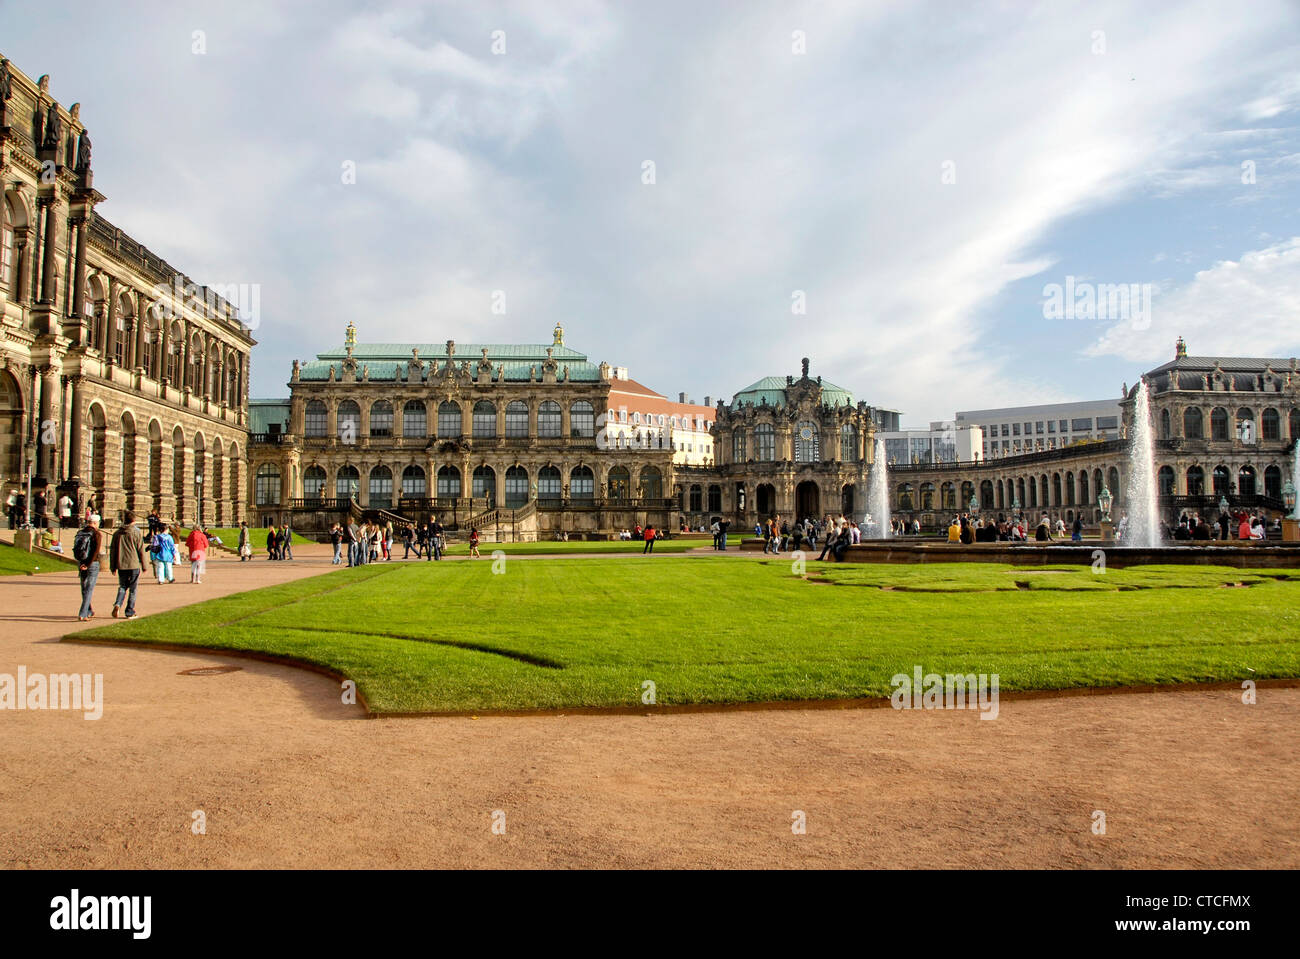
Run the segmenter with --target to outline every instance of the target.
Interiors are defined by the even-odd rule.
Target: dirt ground
[[[563,716],[370,720],[342,702],[337,682],[299,669],[227,657],[60,643],[58,638],[78,629],[75,573],[0,578],[0,673],[103,673],[106,705],[100,721],[57,711],[0,711],[0,864],[9,868],[310,867],[1163,867],[1300,868],[1300,689],[1262,689],[1254,706],[1223,690],[1003,701],[997,721],[979,721],[975,712],[873,709],[752,711],[640,716]],[[293,563],[210,561],[205,585],[144,583],[141,614],[329,570],[322,549],[304,546]],[[107,574],[96,593],[99,624],[112,606]],[[181,675],[185,670],[228,664],[240,668],[221,674]],[[1094,835],[1094,810],[1105,813],[1105,835]],[[203,811],[206,833],[192,832],[195,811]],[[795,833],[796,810],[805,814],[806,833]]]

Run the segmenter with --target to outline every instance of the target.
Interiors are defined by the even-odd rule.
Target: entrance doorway
[[[815,518],[820,514],[819,487],[813,481],[802,481],[796,488],[796,519],[802,519],[810,517]]]

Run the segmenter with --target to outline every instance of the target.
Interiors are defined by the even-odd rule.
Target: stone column
[[[180,374],[178,378],[177,388],[183,391],[187,388],[193,390],[191,371],[191,355],[192,327],[188,321],[184,321],[182,328],[182,347],[180,359],[181,367]]]
[[[202,373],[203,381],[196,392],[206,399],[212,400],[212,393],[213,345],[214,339],[205,333],[203,337],[204,347]]]
[[[107,362],[113,362],[113,340],[116,334],[116,319],[118,308],[116,300],[117,281],[111,277],[109,279],[104,319],[100,331],[96,346]]]
[[[337,441],[338,435],[338,401],[330,400],[327,406],[327,420],[326,435],[333,441]]]
[[[57,438],[59,434],[57,410],[60,398],[59,368],[46,363],[40,367],[40,419],[37,425],[37,473],[52,482],[57,480],[56,468]]]
[[[86,216],[77,216],[72,219],[73,231],[73,240],[75,244],[75,263],[72,294],[73,314],[76,318],[78,330],[77,340],[84,342],[80,329],[84,325],[85,301],[87,226]]]
[[[201,473],[203,480],[201,487],[194,483],[194,476],[189,476],[186,481],[196,488],[196,500],[194,512],[197,523],[201,524],[206,523],[213,511],[213,496],[210,488],[212,478],[211,474],[212,456],[210,449],[206,449],[194,457],[194,473]]]
[[[69,417],[70,423],[68,449],[65,466],[68,477],[78,477],[87,483],[91,478],[82,476],[85,463],[84,454],[84,403],[82,393],[82,377],[72,377],[70,385],[71,397]]]
[[[142,371],[151,376],[153,371],[144,369],[146,356],[145,343],[145,338],[147,323],[147,298],[142,294],[136,294],[135,336],[133,354],[133,366],[138,371]]]

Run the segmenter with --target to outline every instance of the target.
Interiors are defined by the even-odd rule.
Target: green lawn
[[[215,533],[221,538],[223,546],[232,550],[236,550],[238,546],[240,529],[236,527],[206,527],[209,535]],[[268,529],[250,527],[252,550],[256,553],[260,552],[265,554]],[[294,532],[291,539],[294,544],[315,542]],[[190,528],[184,528],[181,537],[182,542],[190,532]]]
[[[35,572],[45,572],[75,570],[78,566],[73,560],[42,554],[30,553],[0,542],[0,575],[17,575]],[[65,536],[64,547],[70,555],[72,536]]]
[[[548,541],[509,543],[494,543],[483,539],[480,543],[480,554],[487,555],[499,550],[509,555],[546,555],[612,553],[643,553],[644,542],[630,541],[581,541],[573,540],[566,542]],[[678,553],[702,547],[711,547],[711,540],[689,539],[658,540],[653,548],[655,553]],[[468,541],[450,544],[446,552],[450,555],[469,555]],[[467,532],[462,531],[460,535],[467,539]]]
[[[870,565],[809,563],[807,579],[792,574],[789,561],[756,562],[715,558],[670,557],[644,560],[562,559],[509,563],[496,575],[493,561],[363,566],[76,634],[82,637],[252,650],[330,667],[355,680],[372,709],[381,713],[640,705],[643,680],[654,681],[660,705],[888,696],[891,676],[922,666],[926,672],[998,673],[1002,690],[1179,683],[1300,676],[1300,573],[1191,567],[1144,567],[1093,574],[1088,566],[1052,572],[987,564]]]

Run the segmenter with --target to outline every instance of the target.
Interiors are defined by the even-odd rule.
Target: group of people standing
[[[755,535],[764,539],[764,551],[776,554],[789,550],[816,549],[819,542],[823,543],[823,550],[820,558],[824,558],[839,539],[845,537],[837,559],[842,558],[844,549],[851,545],[861,543],[862,531],[858,524],[845,516],[833,517],[828,514],[819,520],[807,517],[792,524],[775,515],[766,521],[756,524]]]
[[[359,524],[353,521],[343,524],[334,524],[329,533],[333,551],[332,565],[354,566],[383,561],[391,561],[394,557],[394,527],[391,521],[381,524],[368,519]],[[445,547],[445,529],[435,516],[430,516],[429,520],[419,524],[405,523],[398,532],[404,549],[403,559],[409,559],[413,551],[416,559],[441,560]],[[471,555],[478,556],[478,535],[476,530],[470,530]]]

